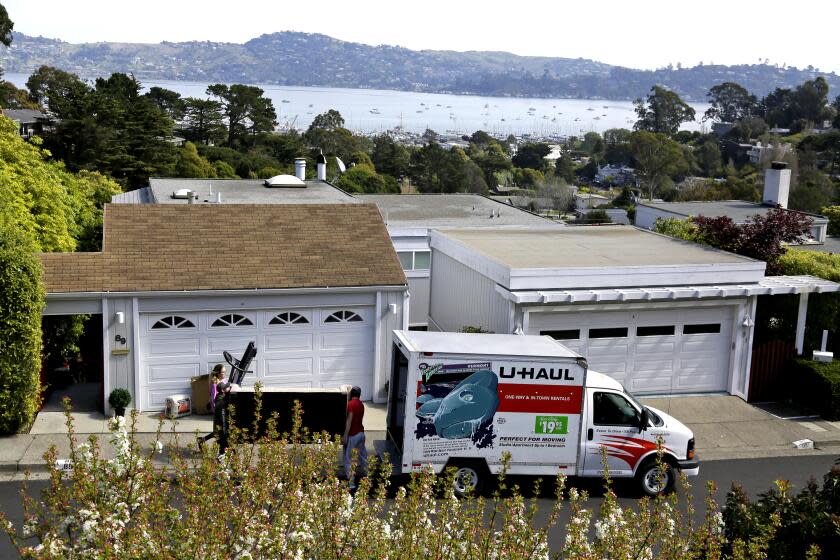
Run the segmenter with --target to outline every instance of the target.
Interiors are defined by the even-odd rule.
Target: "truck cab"
[[[589,370],[587,376],[584,409],[586,430],[583,443],[583,458],[580,476],[603,476],[605,461],[611,477],[636,477],[640,490],[647,495],[654,495],[672,488],[674,481],[673,469],[678,468],[690,477],[699,474],[699,463],[695,458],[694,439],[692,431],[673,417],[657,409],[643,405],[617,381],[603,374]],[[663,473],[657,466],[657,457],[660,444],[662,449],[662,462],[668,466]]]

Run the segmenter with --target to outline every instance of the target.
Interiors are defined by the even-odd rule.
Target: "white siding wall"
[[[409,325],[428,325],[429,301],[430,278],[426,276],[424,277],[408,277],[408,282],[410,297]]]
[[[126,388],[132,395],[131,408],[136,404],[135,383],[135,355],[139,350],[134,343],[134,316],[132,298],[120,298],[118,299],[108,299],[103,308],[104,343],[103,348],[106,367],[106,379],[104,388],[106,413],[111,412],[107,400],[111,390],[115,388]],[[120,325],[117,321],[117,312],[123,312],[124,323]],[[119,335],[120,341],[115,340]]]
[[[512,304],[497,293],[495,282],[452,258],[433,247],[432,252],[432,267],[430,291],[430,329],[452,332],[456,332],[465,326],[476,326],[501,334],[511,333],[513,329],[511,322]]]
[[[373,401],[383,403],[387,401],[387,393],[385,389],[385,384],[390,377],[390,373],[393,345],[393,330],[401,330],[407,328],[407,322],[404,292],[391,291],[380,293],[380,325],[375,336],[376,353],[374,361],[376,369],[374,380]],[[397,313],[390,313],[389,304],[396,304]]]
[[[655,226],[656,219],[660,217],[665,218],[672,218],[685,219],[685,216],[675,214],[658,209],[642,205],[637,205],[636,208],[635,225],[642,228],[651,229]]]

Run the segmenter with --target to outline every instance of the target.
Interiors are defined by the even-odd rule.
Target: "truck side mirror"
[[[648,427],[650,418],[648,410],[643,407],[639,421],[639,428],[640,432],[645,431]]]

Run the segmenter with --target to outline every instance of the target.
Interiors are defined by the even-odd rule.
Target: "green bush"
[[[0,214],[0,434],[14,433],[26,428],[32,421],[39,405],[40,389],[39,376],[42,339],[41,332],[41,314],[44,304],[44,294],[41,282],[41,266],[33,251],[34,241],[20,229],[12,227]]]
[[[802,359],[793,361],[792,378],[796,382],[792,384],[792,395],[794,400],[801,405],[818,413],[827,420],[840,420],[840,362],[823,363]]]
[[[836,352],[840,352],[840,336],[837,336],[837,326],[840,319],[840,293],[813,293],[809,296],[808,309],[808,318],[805,334],[805,344],[804,349],[807,351],[820,348],[823,330],[828,330],[830,334],[827,349]],[[816,252],[803,249],[789,248],[779,259],[779,263],[785,275],[811,275],[835,282],[840,282],[840,255],[836,254]]]
[[[605,224],[613,222],[610,217],[605,210],[601,209],[595,209],[591,210],[580,219],[580,222],[586,224]]]
[[[828,234],[834,236],[840,235],[840,206],[830,206],[821,208],[820,213],[829,219]]]
[[[131,403],[131,396],[128,390],[124,388],[115,388],[110,394],[108,400],[110,406],[116,409],[125,408]]]

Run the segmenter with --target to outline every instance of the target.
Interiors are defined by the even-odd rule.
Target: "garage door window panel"
[[[675,333],[675,328],[674,324],[669,326],[638,326],[635,334],[640,337],[661,336],[673,336]]]
[[[184,329],[195,328],[195,324],[185,317],[172,315],[170,316],[163,317],[153,323],[151,327],[152,330],[179,329]]]
[[[342,324],[363,322],[363,318],[356,312],[349,310],[339,310],[327,316],[323,323],[330,324]]]
[[[283,312],[276,315],[267,323],[272,326],[290,326],[310,324],[310,320],[305,316],[299,313],[293,312]]]
[[[638,412],[627,399],[620,395],[614,393],[600,392],[595,392],[593,399],[593,420],[596,425],[607,426],[638,426]]]
[[[592,339],[619,338],[626,338],[628,335],[628,327],[611,327],[609,328],[594,328],[589,330],[589,338]]]
[[[211,328],[234,327],[244,327],[253,326],[254,322],[249,318],[243,315],[235,314],[227,314],[220,316],[213,321],[210,326]]]
[[[566,330],[552,330],[540,331],[540,335],[546,335],[551,337],[556,340],[576,340],[580,339],[580,329],[570,329]]]
[[[718,323],[711,323],[707,324],[686,324],[683,328],[683,334],[687,335],[706,334],[719,334],[721,330],[721,325]]]

